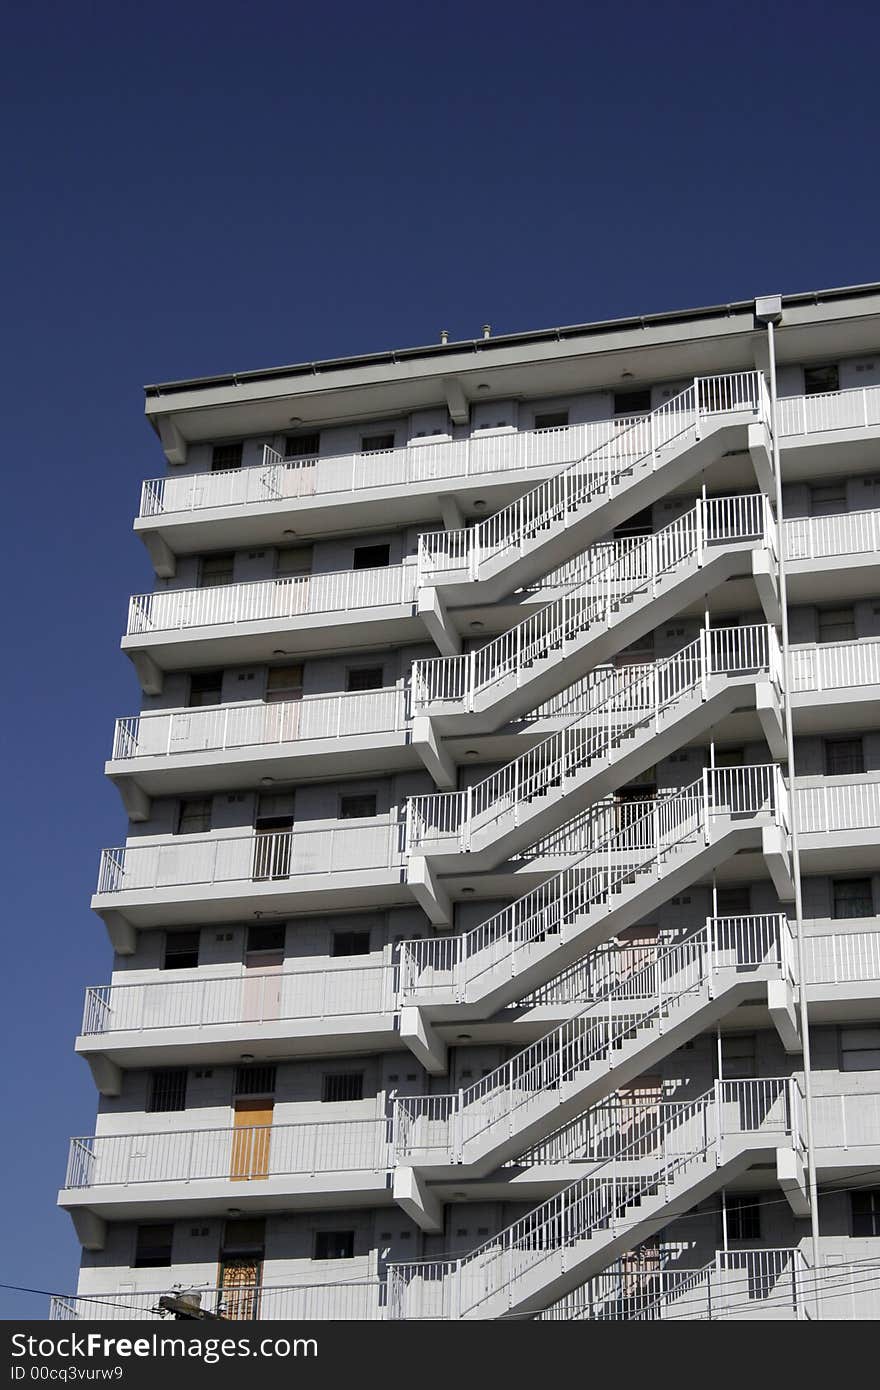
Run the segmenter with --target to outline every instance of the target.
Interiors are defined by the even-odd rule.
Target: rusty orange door
[[[235,1101],[230,1177],[234,1181],[264,1179],[268,1176],[273,1102],[262,1099],[240,1099]]]

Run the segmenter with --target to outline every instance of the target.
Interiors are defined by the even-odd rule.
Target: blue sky
[[[118,647],[128,593],[151,586],[149,565],[130,529],[141,478],[161,473],[164,459],[142,416],[144,382],[425,343],[445,328],[455,337],[519,330],[880,279],[877,75],[880,11],[875,3],[629,3],[331,3],[307,7],[292,0],[9,2],[4,16],[2,173],[3,447],[6,659],[4,851],[8,851],[3,1015],[8,1025],[2,1281],[63,1291],[74,1288],[78,1255],[69,1221],[53,1208],[70,1135],[92,1132],[96,1098],[85,1066],[71,1054],[85,985],[107,979],[111,957],[102,925],[88,911],[100,845],[118,843],[126,828],[119,800],[101,776],[115,717],[138,709],[137,683]],[[0,1317],[44,1317],[45,1299],[0,1291]]]

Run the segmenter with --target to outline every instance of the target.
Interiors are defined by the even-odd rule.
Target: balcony
[[[384,1117],[328,1121],[312,1119],[296,1123],[99,1135],[71,1140],[65,1184],[58,1203],[73,1214],[84,1209],[106,1220],[121,1220],[225,1212],[231,1202],[245,1210],[269,1211],[320,1205],[340,1208],[388,1204],[392,1198],[385,1178],[391,1162],[390,1125]]]
[[[343,646],[366,647],[426,640],[426,628],[413,607],[417,589],[417,570],[411,563],[378,568],[303,575],[193,589],[166,589],[131,597],[122,649],[131,656],[146,691],[156,693],[161,687],[161,672],[216,662],[233,663],[269,660],[282,641],[287,653],[301,655],[325,653]]]
[[[379,1320],[385,1317],[384,1282],[375,1276],[342,1278],[320,1282],[303,1274],[297,1282],[274,1282],[271,1278],[259,1285],[236,1284],[226,1288],[188,1282],[183,1286],[170,1269],[167,1284],[157,1288],[83,1292],[77,1296],[51,1298],[49,1316],[53,1321],[98,1320],[165,1319],[169,1317],[169,1299],[180,1299],[219,1318],[232,1321],[342,1321]],[[150,1270],[150,1283],[157,1282],[157,1273]]]
[[[789,596],[790,601],[798,603],[825,602],[873,595],[880,584],[880,508],[820,517],[794,518],[784,521]],[[839,565],[840,557],[847,557],[846,566]]]
[[[108,926],[122,918],[132,926],[145,927],[230,920],[238,914],[246,920],[266,912],[277,913],[363,907],[367,891],[371,906],[412,901],[404,881],[403,825],[397,821],[339,822],[323,828],[296,827],[287,831],[236,835],[216,834],[208,838],[179,836],[103,850],[93,910],[110,915]],[[115,945],[122,951],[134,949],[133,936],[122,930]]]
[[[297,700],[272,703],[241,702],[171,711],[156,711],[117,720],[111,760],[105,765],[106,774],[117,783],[133,819],[144,819],[143,798],[257,786],[265,776],[279,782],[337,775],[348,777],[423,766],[413,745],[406,690],[394,688],[307,696]]]

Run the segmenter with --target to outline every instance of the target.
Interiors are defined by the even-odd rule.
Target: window
[[[247,934],[247,950],[248,954],[260,951],[267,951],[276,952],[285,948],[285,924],[253,925],[248,927]]]
[[[851,1216],[852,1237],[880,1237],[880,1189],[871,1190],[855,1191],[850,1194]]]
[[[211,472],[240,469],[242,461],[243,444],[240,442],[231,444],[214,445],[212,451]]]
[[[312,548],[308,546],[282,548],[276,551],[275,575],[282,578],[310,575],[312,567]]]
[[[136,1227],[136,1237],[134,1267],[145,1268],[170,1266],[173,1236],[173,1223],[159,1224],[140,1225]]]
[[[818,610],[818,641],[822,643],[852,640],[856,639],[855,613],[852,607],[822,609]]]
[[[390,544],[377,544],[355,547],[353,553],[353,560],[352,569],[359,570],[380,567],[387,567],[390,563]]]
[[[366,435],[361,438],[361,451],[366,452],[381,451],[393,449],[395,445],[395,437],[394,432],[388,432],[372,435]]]
[[[339,808],[340,819],[349,819],[373,817],[377,814],[377,798],[375,793],[369,794],[344,795],[340,797]]]
[[[731,1240],[744,1241],[757,1241],[761,1239],[760,1224],[760,1205],[755,1197],[733,1195],[726,1198],[727,1226],[728,1235]]]
[[[848,1027],[840,1029],[840,1067],[843,1072],[872,1071],[880,1069],[880,1027]]]
[[[567,410],[537,414],[534,416],[534,428],[537,430],[567,427],[569,423],[569,414]]]
[[[234,1095],[239,1096],[265,1096],[274,1095],[276,1087],[276,1066],[272,1064],[264,1065],[244,1065],[236,1068],[234,1082]]]
[[[612,532],[615,539],[631,537],[647,536],[653,533],[653,516],[652,507],[648,506],[630,517]]]
[[[827,776],[858,774],[865,773],[863,742],[861,737],[841,739],[828,739],[824,740],[825,772]]]
[[[146,1108],[147,1112],[161,1112],[178,1111],[186,1109],[187,1071],[183,1068],[153,1070],[149,1074],[149,1087],[148,1102]]]
[[[350,1230],[337,1230],[335,1231],[321,1231],[315,1232],[314,1248],[314,1256],[315,1260],[348,1259],[353,1258],[354,1250],[354,1232]]]
[[[175,833],[182,834],[206,833],[211,830],[212,807],[212,798],[197,798],[195,799],[182,799],[179,803],[178,819]]]
[[[346,679],[346,689],[350,692],[378,689],[383,687],[384,675],[383,667],[367,667],[348,669]]]
[[[817,394],[827,392],[837,392],[839,388],[839,370],[837,364],[826,364],[818,366],[806,367],[804,371],[804,390],[806,395]]]
[[[724,1080],[730,1080],[754,1077],[756,1073],[756,1036],[752,1034],[729,1035],[722,1040],[722,1076]]]
[[[719,768],[730,767],[741,767],[745,765],[745,752],[743,747],[735,748],[720,749],[716,750],[715,761],[715,766]]]
[[[871,891],[871,880],[867,878],[833,878],[831,884],[832,917],[874,917],[874,897]]]
[[[217,587],[229,584],[233,581],[234,563],[234,557],[233,552],[203,557],[200,566],[199,587]]]
[[[823,516],[839,514],[847,510],[847,498],[846,485],[842,483],[810,487],[811,516]]]
[[[218,671],[194,673],[190,676],[190,684],[188,702],[188,707],[198,707],[215,705],[221,702],[222,680],[222,672]]]
[[[326,1073],[322,1079],[322,1102],[334,1103],[363,1100],[363,1085],[364,1077],[362,1072]]]
[[[169,933],[165,935],[162,969],[172,969],[194,968],[198,966],[199,957],[200,933],[198,929],[190,931]]]
[[[302,699],[303,690],[303,666],[300,664],[268,669],[266,687],[263,698],[266,703],[276,703]]]
[[[613,412],[615,416],[625,416],[651,412],[651,392],[650,387],[613,393]]]
[[[320,448],[320,432],[313,432],[294,436],[287,436],[285,440],[285,458],[308,458],[318,456]]]
[[[294,798],[292,794],[260,794],[256,808],[253,876],[255,880],[282,879],[290,876]]]
[[[717,915],[721,917],[730,917],[747,916],[751,913],[750,890],[748,886],[720,888],[717,893]]]
[[[355,930],[335,932],[332,939],[332,950],[331,954],[335,957],[365,955],[370,953],[370,930]]]

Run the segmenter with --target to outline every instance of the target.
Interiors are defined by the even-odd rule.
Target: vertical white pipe
[[[818,1197],[813,1130],[811,1061],[803,933],[803,907],[797,822],[798,818],[795,785],[794,743],[789,676],[790,655],[786,575],[784,518],[778,426],[777,384],[774,323],[769,317],[767,323],[769,358],[772,454],[778,546],[778,568],[781,614],[783,706],[788,767],[792,866],[794,880],[796,941],[799,980],[798,987],[799,1018],[803,1053],[804,1101],[811,1231],[815,1317],[821,1319],[820,1276],[820,1247]]]

